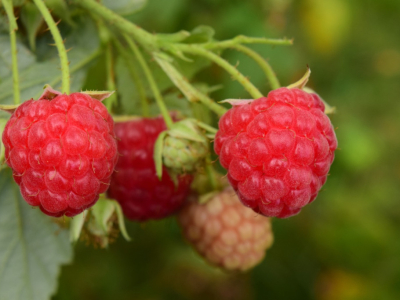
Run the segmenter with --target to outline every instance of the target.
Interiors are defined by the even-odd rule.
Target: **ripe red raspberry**
[[[15,181],[20,185],[21,194],[28,204],[39,207],[45,214],[56,217],[64,215],[71,217],[92,206],[97,200],[99,194],[106,191],[117,160],[117,151],[113,128],[114,124],[113,120],[106,108],[101,102],[83,93],[74,93],[70,95],[58,94],[50,100],[43,97],[36,101],[30,100],[25,102],[13,113],[4,130],[2,140],[5,147],[5,157],[8,165],[12,168]]]
[[[309,94],[299,89],[280,88],[269,93],[267,97],[260,98],[247,103],[235,106],[224,114],[219,122],[219,130],[215,139],[214,148],[219,157],[221,165],[228,170],[228,178],[243,204],[262,214],[272,217],[285,218],[299,213],[302,207],[314,200],[325,181],[329,170],[334,158],[334,152],[337,147],[337,141],[334,130],[329,119],[324,113],[324,104],[316,94]]]
[[[116,123],[115,128],[118,139],[118,148],[121,156],[116,167],[116,171],[112,176],[109,192],[108,193],[110,197],[117,200],[120,204],[126,217],[132,220],[143,221],[150,219],[160,219],[168,216],[176,211],[182,205],[188,194],[192,177],[187,175],[178,177],[178,184],[176,187],[164,166],[161,180],[159,180],[156,174],[155,165],[153,158],[153,152],[154,144],[159,134],[167,128],[161,117],[152,119],[148,118],[139,119],[120,123]]]
[[[182,228],[185,237],[200,255],[204,257],[209,263],[227,270],[240,270],[244,271],[253,267],[261,261],[265,254],[265,250],[271,246],[273,241],[273,235],[271,229],[271,223],[269,218],[256,214],[250,209],[241,204],[232,188],[229,187],[220,193],[211,198],[206,204],[200,204],[194,201],[190,201],[180,212],[178,216],[178,221]]]

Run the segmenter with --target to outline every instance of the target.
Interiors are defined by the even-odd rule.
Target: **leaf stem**
[[[55,42],[55,45],[57,48],[61,64],[62,80],[62,92],[68,94],[70,93],[70,79],[69,64],[67,54],[63,40],[57,26],[48,9],[42,0],[33,0],[43,17],[48,26],[51,33]]]
[[[167,128],[171,128],[173,121],[171,117],[165,104],[156,82],[142,54],[136,44],[129,37],[125,35],[125,38],[129,46],[133,52],[142,68],[152,91],[157,104],[166,124]]]
[[[245,46],[239,44],[231,46],[231,48],[236,50],[242,52],[251,58],[261,67],[265,74],[269,82],[272,89],[276,89],[280,88],[280,84],[278,79],[270,64],[258,53],[251,49]]]
[[[144,84],[138,73],[127,52],[124,48],[120,41],[118,39],[114,39],[114,43],[118,51],[126,62],[128,70],[134,83],[136,87],[141,101],[142,113],[143,117],[147,117],[150,115],[149,110],[149,105],[144,86]]]
[[[20,102],[20,97],[19,76],[18,65],[17,54],[16,35],[16,31],[18,28],[14,14],[13,9],[12,0],[3,0],[3,4],[9,21],[9,27],[10,41],[12,61],[13,86],[14,104],[18,105]]]
[[[182,51],[189,53],[203,56],[209,59],[224,69],[235,79],[241,84],[254,99],[260,98],[263,96],[261,92],[240,72],[233,66],[224,59],[218,55],[208,50],[196,45],[177,44],[176,47]]]
[[[223,115],[227,110],[227,109],[220,105],[216,103],[210,98],[191,85],[183,76],[171,63],[164,59],[155,55],[154,57],[157,62],[164,71],[169,77],[173,83],[176,85],[189,101],[193,102],[198,100],[219,116]]]

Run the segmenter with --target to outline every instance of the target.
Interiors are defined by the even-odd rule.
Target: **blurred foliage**
[[[400,93],[400,28],[398,18],[400,14],[400,1],[396,0],[297,0],[171,0],[167,1],[155,0],[137,1],[131,6],[124,6],[126,1],[109,1],[116,11],[124,11],[125,17],[151,32],[169,33],[184,29],[189,31],[201,24],[214,27],[216,39],[227,39],[239,34],[279,38],[285,36],[294,39],[294,47],[276,47],[257,45],[252,47],[269,60],[283,85],[288,85],[302,76],[308,63],[312,71],[309,86],[315,90],[330,104],[337,107],[337,113],[330,118],[337,129],[339,148],[328,180],[316,202],[302,210],[301,214],[286,220],[273,220],[275,242],[262,264],[247,274],[225,274],[208,266],[184,243],[174,219],[143,224],[129,223],[128,230],[134,240],[129,243],[120,238],[106,250],[99,250],[81,243],[76,246],[76,255],[74,263],[63,268],[58,292],[53,300],[79,299],[94,300],[119,299],[290,299],[345,300],[400,299],[400,203],[400,154],[400,102],[397,98]],[[57,71],[56,49],[49,54],[46,45],[52,42],[49,33],[39,29],[35,47],[38,62],[28,56],[20,60],[21,74],[37,85],[42,84],[34,70],[48,65],[49,73],[43,75],[44,81],[55,78],[53,70]],[[199,61],[197,69],[190,72],[196,83],[223,84],[223,88],[215,91],[212,96],[217,100],[229,98],[248,98],[242,87],[217,66]],[[61,22],[61,30],[75,49],[69,53],[72,67],[91,58],[98,43],[90,21],[65,16],[87,35],[76,35],[81,41],[74,41],[73,32]],[[240,53],[227,50],[223,56],[239,68],[262,92],[267,93],[269,88],[263,73],[255,63]],[[78,68],[73,78],[73,83],[81,80],[86,73],[85,88],[104,89],[104,57],[99,58]],[[130,95],[135,95],[135,88],[129,81],[125,64],[118,60],[116,71],[117,85],[122,103],[128,104]],[[7,61],[0,60],[0,99],[11,102],[11,80]],[[27,40],[17,44],[21,52],[34,46]],[[171,107],[182,98],[170,93]],[[0,44],[7,43],[7,35],[0,35]],[[9,48],[0,46],[0,58]],[[162,88],[167,90],[171,83],[166,80]],[[136,110],[133,104],[126,109],[131,112]],[[55,58],[41,62],[45,56]],[[32,96],[28,86],[25,92]]]

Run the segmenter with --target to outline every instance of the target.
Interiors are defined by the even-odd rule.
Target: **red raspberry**
[[[194,201],[190,201],[178,215],[178,221],[182,228],[184,236],[192,245],[198,253],[202,256],[210,263],[227,270],[246,270],[253,267],[263,259],[266,250],[272,245],[273,237],[271,229],[271,223],[269,218],[256,214],[250,209],[243,206],[238,199],[233,190],[229,187],[209,200],[206,204],[200,204]]]
[[[159,180],[156,174],[155,165],[153,158],[153,152],[154,144],[159,134],[166,129],[163,119],[159,118],[144,118],[126,122],[116,123],[115,128],[117,137],[119,138],[118,147],[121,156],[116,167],[116,171],[112,176],[109,192],[108,193],[111,198],[115,199],[120,203],[126,217],[132,220],[143,221],[150,219],[160,219],[168,216],[177,210],[182,205],[188,194],[192,177],[187,175],[178,177],[178,186],[175,186],[168,173],[164,166],[161,180]]]
[[[12,115],[6,126],[2,136],[7,164],[12,168],[15,181],[20,185],[21,194],[28,204],[39,207],[45,214],[56,217],[64,215],[71,217],[92,206],[98,199],[98,195],[106,191],[117,160],[117,150],[113,130],[114,123],[105,106],[100,102],[83,93],[74,93],[70,95],[59,95],[50,100],[42,98],[36,101],[30,100],[23,103]]]
[[[299,89],[280,88],[269,93],[267,97],[260,98],[248,103],[236,106],[226,112],[219,121],[219,130],[215,139],[214,148],[219,157],[221,165],[228,170],[228,178],[243,204],[264,215],[285,218],[299,213],[302,207],[314,200],[325,181],[329,170],[334,158],[334,152],[337,147],[337,141],[334,130],[329,119],[324,113],[324,104],[316,94],[309,94]]]

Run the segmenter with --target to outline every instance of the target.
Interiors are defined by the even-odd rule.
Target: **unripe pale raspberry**
[[[316,94],[311,94],[299,89],[280,88],[269,93],[267,97],[260,98],[246,104],[234,106],[223,115],[219,122],[219,129],[215,139],[214,148],[219,157],[221,165],[228,170],[228,178],[243,204],[266,216],[284,218],[297,214],[301,208],[314,200],[326,180],[337,146],[337,141],[334,129],[329,119],[324,113],[324,104]]]
[[[187,175],[178,177],[178,183],[176,187],[164,166],[164,168],[161,181],[158,179],[153,158],[154,147],[155,141],[160,133],[166,129],[165,122],[160,118],[145,118],[124,122],[120,122],[116,123],[115,128],[118,139],[118,149],[121,156],[116,167],[116,171],[112,176],[109,192],[108,193],[110,197],[117,200],[120,204],[126,217],[132,220],[143,221],[151,219],[160,219],[169,216],[182,206],[188,194],[192,177]]]
[[[177,173],[191,173],[195,171],[200,162],[204,159],[208,152],[208,148],[207,143],[199,142],[176,138],[171,136],[167,136],[164,141],[163,154],[163,161],[165,166],[173,171]]]
[[[20,185],[21,194],[28,204],[39,207],[45,214],[56,217],[64,215],[73,216],[92,206],[97,200],[99,194],[106,191],[117,160],[117,147],[113,129],[114,123],[105,106],[99,101],[83,93],[74,93],[70,95],[59,95],[50,100],[43,98],[36,101],[30,100],[25,102],[13,113],[4,130],[2,140],[5,147],[5,157],[8,165],[12,168],[15,181]]]
[[[272,245],[273,239],[270,219],[255,213],[250,209],[241,204],[232,188],[228,188],[214,196],[205,204],[200,204],[194,201],[190,201],[180,212],[178,216],[178,221],[185,237],[198,253],[206,259],[209,263],[229,271],[239,270],[244,271],[253,267],[262,261],[266,250]]]

